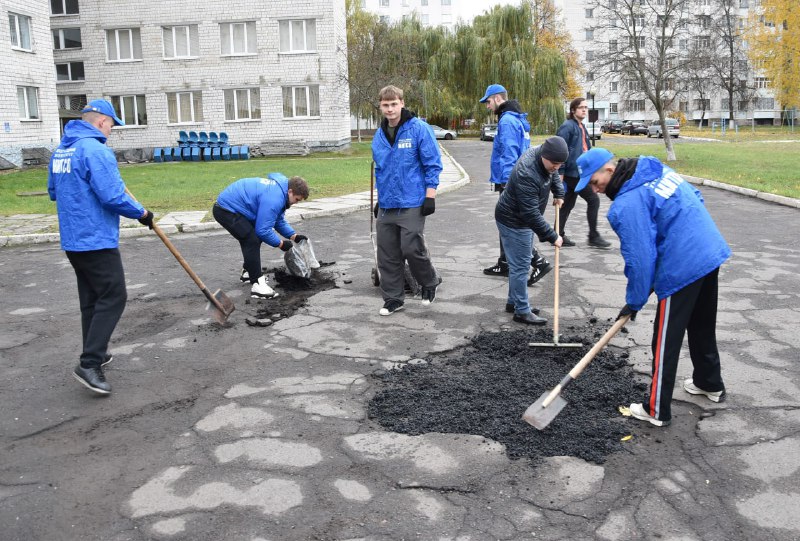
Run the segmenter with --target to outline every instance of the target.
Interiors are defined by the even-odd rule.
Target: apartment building
[[[42,153],[46,154],[57,145],[60,138],[56,101],[55,78],[49,25],[50,13],[46,2],[35,2],[16,0],[3,0],[0,4],[5,22],[0,28],[0,70],[3,74],[3,83],[0,87],[0,169],[19,167],[25,162],[35,162]]]
[[[664,4],[664,0],[649,2],[638,0],[641,5],[641,15],[629,17],[636,20],[608,20],[609,7],[633,3],[635,13],[636,0],[581,0],[554,0],[561,13],[565,27],[569,31],[585,72],[579,80],[588,96],[593,89],[595,106],[599,113],[599,119],[626,119],[649,120],[657,118],[657,112],[644,94],[640,84],[624,74],[617,63],[609,60],[608,52],[624,47],[631,38],[619,25],[635,24],[642,29],[636,38],[640,45],[657,43],[660,18],[657,9]],[[689,76],[689,70],[698,68],[687,65],[683,73],[676,73],[675,77],[665,81],[665,88],[673,98],[669,111],[683,113],[688,123],[707,125],[729,119],[729,103],[728,94],[714,77]],[[751,65],[743,53],[736,75],[740,88],[734,100],[734,118],[739,125],[764,124],[778,124],[781,120],[780,104],[776,102],[767,78]],[[689,0],[685,13],[683,29],[669,44],[675,60],[680,63],[704,50],[711,50],[719,44],[710,29],[715,4],[714,0]],[[737,19],[738,28],[742,29],[757,0],[737,0],[733,14]],[[714,61],[713,56],[707,59],[707,64]]]
[[[361,8],[376,14],[386,23],[394,23],[405,17],[409,17],[416,14],[422,24],[426,26],[442,26],[452,30],[457,22],[454,18],[454,12],[453,8],[455,3],[470,0],[361,0]]]
[[[247,144],[261,153],[294,153],[345,148],[350,142],[344,0],[271,0],[267,3],[232,0],[223,3],[149,0],[106,2],[99,0],[48,0],[42,9],[48,11],[38,48],[47,49],[50,66],[50,111],[58,110],[58,117],[41,120],[57,138],[59,125],[79,116],[80,109],[94,98],[109,99],[126,125],[114,128],[111,140],[115,150],[143,149],[144,157],[152,148],[175,145],[180,131],[226,132],[231,144]],[[12,71],[24,70],[25,60],[13,59]]]

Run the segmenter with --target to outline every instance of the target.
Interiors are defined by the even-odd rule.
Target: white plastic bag
[[[310,278],[312,270],[321,267],[315,256],[310,240],[302,240],[293,244],[292,249],[284,253],[284,260],[289,274],[305,278]]]

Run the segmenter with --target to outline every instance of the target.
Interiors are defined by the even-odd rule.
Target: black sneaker
[[[437,286],[429,287],[423,287],[421,294],[422,299],[421,303],[423,306],[427,306],[431,304],[435,299]]]
[[[113,355],[109,353],[107,353],[104,358],[103,362],[101,363],[101,367],[104,367],[113,361]]]
[[[391,299],[386,301],[383,307],[380,309],[379,314],[382,316],[387,316],[391,315],[396,312],[403,309],[404,303],[395,299]]]
[[[73,370],[73,375],[75,379],[89,389],[101,395],[107,395],[111,393],[111,386],[106,381],[102,368],[98,367],[94,368],[84,368],[79,365]]]
[[[576,246],[575,242],[570,239],[565,235],[561,235],[562,239],[562,247],[572,247]]]
[[[535,314],[531,313],[527,313],[525,314],[515,314],[513,317],[513,321],[529,325],[544,325],[547,323],[547,319],[539,317]]]
[[[483,273],[490,276],[507,277],[509,272],[507,263],[498,262],[498,263],[491,267],[483,269]]]
[[[593,237],[589,237],[589,245],[596,248],[605,249],[609,248],[612,244],[604,239],[599,234]]]
[[[507,303],[505,309],[506,313],[514,313],[515,311],[514,305],[510,303]],[[540,313],[540,309],[538,308],[533,308],[532,307],[531,312],[537,315]]]
[[[532,286],[540,280],[544,276],[551,271],[553,267],[551,263],[546,260],[542,259],[539,264],[533,267],[532,273],[527,283],[528,287]]]

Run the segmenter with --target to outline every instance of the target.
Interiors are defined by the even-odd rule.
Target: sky
[[[466,22],[471,22],[474,17],[481,14],[496,5],[519,4],[519,0],[452,0],[454,20],[462,19]]]

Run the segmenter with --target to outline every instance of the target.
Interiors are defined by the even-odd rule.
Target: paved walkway
[[[57,216],[42,214],[25,214],[5,217],[0,215],[0,247],[55,242],[59,241]],[[366,191],[337,197],[316,199],[296,204],[285,213],[288,222],[293,223],[306,219],[348,213],[369,208],[370,200],[370,191]],[[220,225],[210,217],[210,211],[178,211],[155,217],[157,223],[166,234],[171,234],[221,229]],[[443,167],[438,192],[443,193],[459,188],[470,181],[469,177],[446,150],[442,149]],[[120,237],[134,237],[148,234],[148,230],[135,220],[122,218]]]

